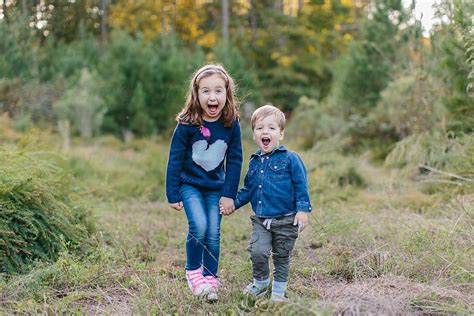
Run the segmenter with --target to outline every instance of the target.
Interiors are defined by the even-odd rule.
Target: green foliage
[[[339,66],[340,79],[337,77],[335,87],[338,98],[345,105],[344,111],[348,113],[366,113],[370,108],[374,106],[379,99],[379,94],[386,86],[390,78],[390,66],[384,58],[383,54],[374,43],[367,41],[362,42],[353,42],[349,48],[349,55],[343,58]]]
[[[386,166],[399,167],[406,166],[411,169],[417,169],[420,180],[432,184],[432,186],[427,188],[428,191],[435,192],[447,186],[450,190],[460,192],[468,191],[474,189],[474,180],[472,172],[472,167],[474,164],[474,137],[470,134],[463,134],[456,136],[437,131],[430,133],[426,132],[419,134],[414,134],[397,143],[385,160]]]
[[[102,101],[97,90],[97,79],[94,78],[87,69],[82,69],[81,76],[77,85],[66,91],[62,98],[52,105],[54,109],[59,121],[68,121],[72,122],[74,127],[79,131],[81,136],[90,139],[95,131],[97,133],[100,129],[105,111],[102,106]]]
[[[426,76],[411,76],[407,77],[402,77],[390,83],[386,89],[381,92],[381,99],[377,106],[370,114],[370,125],[378,125],[377,132],[390,138],[389,134],[392,134],[393,139],[398,140],[413,134],[435,129],[440,126],[441,116],[441,110],[436,107],[438,97],[435,86],[430,77]]]
[[[321,2],[305,2],[304,9],[293,16],[285,14],[277,2],[250,1],[250,9],[244,13],[236,12],[233,18],[234,22],[230,27],[235,30],[232,40],[235,46],[241,47],[242,52],[254,67],[262,88],[261,91],[264,101],[277,105],[286,111],[291,111],[296,107],[299,98],[304,95],[320,100],[327,96],[332,82],[331,60],[347,47],[347,42],[344,37],[345,33],[336,29],[341,25],[349,22],[351,15],[351,10],[338,1],[332,1],[333,5],[327,5]]]
[[[23,81],[19,79],[14,79],[2,78],[0,81],[0,113],[6,112],[10,117],[21,120],[25,123],[28,121],[38,124],[47,124],[51,125],[55,120],[52,104],[60,97],[64,90],[64,83],[59,81],[44,82],[40,82],[36,80]]]
[[[63,1],[47,0],[38,4],[31,2],[29,10],[33,11],[32,21],[42,23],[44,27],[35,29],[38,38],[43,39],[50,36],[62,41],[69,42],[73,41],[85,31],[99,33],[100,13],[99,8],[100,0],[80,1]],[[27,2],[22,2],[22,5],[28,5]]]
[[[166,147],[148,139],[137,139],[126,143],[110,136],[97,139],[99,145],[108,149],[96,152],[89,156],[80,146],[70,153],[69,158],[66,162],[66,166],[73,176],[85,186],[93,197],[97,198],[100,202],[133,199],[147,199],[154,201],[164,197],[164,189],[167,155],[163,154],[167,151]]]
[[[472,154],[474,150],[474,137],[467,134],[456,136],[450,134],[446,135],[438,130],[431,133],[425,132],[413,135],[404,139],[396,144],[394,148],[387,157],[385,161],[387,166],[400,166],[409,165],[416,166],[420,164],[425,164],[435,168],[442,168],[447,171],[469,175],[474,159]]]
[[[80,205],[80,200],[75,197],[71,179],[62,167],[63,162],[61,158],[56,155],[46,152],[11,151],[1,148],[0,153],[0,204],[0,250],[2,254],[2,260],[1,273],[17,273],[27,271],[36,260],[55,261],[61,251],[69,247],[76,247],[87,237],[88,231],[93,227],[87,213]]]
[[[99,65],[98,71],[103,83],[101,89],[107,111],[104,120],[104,130],[120,134],[126,129],[131,129],[132,119],[137,114],[131,102],[138,83],[141,83],[144,95],[145,112],[153,122],[155,128],[160,131],[173,125],[173,116],[177,114],[184,103],[188,78],[197,67],[203,63],[204,58],[199,51],[193,52],[185,47],[171,34],[162,36],[152,42],[145,43],[141,37],[134,38],[125,33],[115,32],[112,36],[112,40],[107,52]]]
[[[401,25],[408,19],[400,0],[378,0],[373,2],[373,10],[370,17],[363,21],[361,39],[351,43],[347,55],[341,59],[336,71],[334,87],[334,91],[338,104],[347,117],[356,120],[366,115],[376,104],[380,98],[381,92],[392,78],[397,62],[403,59],[400,53],[404,40],[399,36]]]
[[[17,78],[30,79],[35,77],[38,73],[38,65],[37,54],[35,46],[35,41],[32,36],[25,17],[17,15],[9,16],[10,23],[7,23],[0,21],[0,38],[2,39],[0,42],[0,78]]]
[[[155,125],[152,119],[146,114],[145,95],[141,83],[139,82],[133,94],[131,101],[131,107],[134,114],[133,115],[130,128],[131,127],[132,131],[141,136],[149,135],[155,132]]]
[[[21,81],[18,79],[10,79],[5,77],[0,79],[0,112],[5,113],[5,112],[12,116],[17,112],[17,107],[20,99]]]
[[[318,141],[327,139],[337,134],[342,135],[345,131],[345,123],[342,117],[337,113],[335,113],[335,109],[329,107],[327,101],[321,103],[316,100],[307,98],[303,96],[299,99],[298,106],[293,112],[286,131],[288,137],[300,147],[304,149],[308,149],[314,146]]]
[[[436,27],[432,35],[432,39],[433,51],[431,68],[434,75],[442,80],[443,103],[446,107],[450,114],[449,120],[447,126],[449,130],[472,133],[474,124],[474,98],[472,92],[474,65],[474,43],[472,33],[472,16],[474,13],[474,5],[471,1],[457,0],[455,1],[442,1],[437,7],[437,15],[446,18],[448,22],[443,22]]]
[[[237,46],[231,45],[230,47],[226,48],[223,43],[220,43],[214,47],[212,51],[216,62],[221,63],[233,78],[237,86],[237,95],[241,102],[251,102],[258,105],[262,103],[262,97],[259,91],[258,78],[255,69],[243,55]]]
[[[56,38],[51,35],[45,40],[42,48],[39,53],[40,76],[43,81],[60,80],[66,79],[74,83],[79,80],[83,69],[88,69],[92,71],[96,68],[100,58],[100,49],[99,44],[96,38],[82,30],[73,42],[66,42]]]

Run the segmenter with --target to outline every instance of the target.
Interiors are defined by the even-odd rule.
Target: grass
[[[7,314],[21,313],[154,314],[266,314],[325,315],[348,312],[359,314],[413,313],[472,314],[474,310],[472,247],[474,216],[472,208],[474,196],[472,190],[428,185],[415,176],[416,169],[372,165],[366,156],[345,156],[335,151],[322,153],[317,150],[301,153],[307,165],[314,210],[311,216],[311,224],[297,241],[292,263],[289,290],[291,302],[287,304],[270,304],[267,297],[256,301],[242,296],[241,291],[251,279],[251,266],[246,250],[251,228],[249,217],[252,211],[247,207],[222,220],[220,275],[222,282],[219,304],[204,304],[189,293],[184,276],[184,245],[187,227],[184,213],[170,209],[164,199],[164,171],[166,163],[167,143],[153,140],[137,140],[128,145],[109,138],[102,138],[90,143],[77,142],[69,152],[63,152],[67,166],[79,184],[77,190],[94,214],[96,231],[85,250],[81,254],[62,252],[58,261],[51,264],[38,262],[30,273],[0,279],[0,309]],[[252,144],[245,144],[246,156],[253,150]]]

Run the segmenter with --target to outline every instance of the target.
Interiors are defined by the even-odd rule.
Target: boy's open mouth
[[[261,140],[264,146],[268,146],[269,145],[271,140],[269,139],[271,138],[263,137]]]

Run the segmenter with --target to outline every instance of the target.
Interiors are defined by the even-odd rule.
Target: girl
[[[220,247],[220,229],[221,215],[218,207],[231,208],[238,189],[242,164],[242,151],[238,104],[234,94],[234,81],[221,65],[209,64],[197,70],[192,78],[184,107],[176,119],[178,123],[172,138],[167,167],[166,186],[167,199],[171,207],[177,210],[184,208],[188,222],[188,233],[186,241],[186,278],[193,295],[205,296],[208,301],[216,301],[218,284],[217,278]]]

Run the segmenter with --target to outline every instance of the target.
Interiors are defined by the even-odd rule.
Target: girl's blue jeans
[[[179,190],[183,199],[184,208],[188,221],[188,233],[186,243],[186,270],[195,270],[202,266],[204,276],[208,275],[217,276],[220,251],[220,225],[222,216],[219,209],[220,191],[214,191],[199,189],[191,185],[183,184]]]

